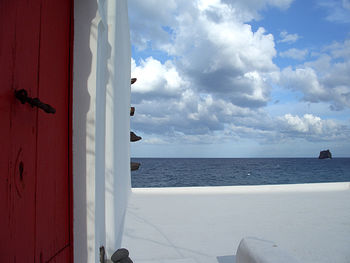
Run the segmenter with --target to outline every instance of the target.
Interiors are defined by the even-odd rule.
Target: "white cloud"
[[[309,140],[349,137],[348,128],[332,120],[324,120],[314,115],[306,115],[302,116],[287,114],[282,117],[271,117],[264,108],[270,100],[271,82],[302,93],[304,101],[331,103],[335,109],[349,106],[349,67],[349,50],[350,42],[335,43],[325,48],[315,60],[293,68],[288,67],[280,71],[273,61],[277,54],[274,36],[261,27],[254,31],[247,21],[259,18],[259,10],[271,5],[282,9],[288,8],[292,1],[288,0],[284,1],[273,0],[259,1],[253,0],[243,1],[189,1],[185,0],[171,1],[152,0],[152,1],[131,0],[129,3],[132,41],[137,48],[146,48],[151,55],[153,48],[166,54],[167,59],[149,57],[143,60],[132,61],[132,76],[139,79],[132,87],[132,103],[136,108],[137,113],[132,119],[132,129],[150,135],[145,137],[146,144],[164,144],[170,141],[197,143],[242,139],[256,138],[263,142],[291,139],[295,136]],[[278,55],[301,60],[307,56],[308,51],[293,48]],[[299,35],[282,31],[280,42],[289,44],[299,40]]]
[[[239,0],[235,1],[229,0],[223,0],[222,2],[230,6],[236,10],[237,10],[236,15],[236,16],[240,18],[240,20],[244,22],[248,22],[254,19],[258,21],[261,17],[259,13],[259,11],[263,10],[269,7],[275,7],[284,10],[288,9],[294,0]]]
[[[301,117],[296,115],[287,114],[282,117],[278,117],[279,124],[282,129],[281,132],[285,136],[289,136],[293,138],[300,137],[309,140],[332,140],[339,139],[337,140],[345,139],[349,139],[349,127],[344,126],[337,123],[333,120],[324,120],[317,116],[310,114],[305,114]]]
[[[317,102],[321,100],[325,100],[328,99],[328,93],[324,86],[320,83],[317,74],[314,69],[309,67],[305,67],[297,68],[294,70],[290,67],[286,67],[281,73],[281,84],[285,87],[289,88],[296,91],[300,91],[304,94],[304,99],[311,102]]]
[[[311,131],[313,131],[318,134],[322,134],[322,128],[323,124],[321,120],[321,118],[314,116],[310,114],[306,114],[301,118],[298,116],[294,116],[290,114],[286,114],[281,120],[285,121],[286,125],[288,128],[290,130],[303,133],[307,133]]]
[[[330,52],[333,58],[342,58],[348,60],[350,60],[350,39],[348,39],[344,41],[344,43],[335,42],[328,46],[324,48],[324,51],[329,52]]]
[[[306,49],[300,49],[292,48],[283,52],[279,52],[279,55],[282,57],[287,58],[291,58],[297,60],[304,60],[308,54],[308,50]]]
[[[213,96],[214,99],[221,99],[241,107],[252,107],[256,108],[266,105],[269,99],[270,86],[269,82],[271,77],[279,68],[272,62],[276,54],[273,36],[261,28],[254,32],[250,25],[244,23],[242,18],[238,15],[244,9],[256,12],[267,5],[272,5],[281,8],[289,7],[291,0],[275,1],[238,1],[172,1],[168,4],[155,0],[147,4],[136,1],[131,1],[130,13],[135,12],[141,16],[131,20],[132,35],[153,39],[146,42],[154,47],[177,59],[163,63],[153,58],[148,58],[143,61],[136,61],[132,74],[140,80],[133,85],[133,90],[137,101],[152,96],[180,96],[190,84],[192,91]],[[172,32],[167,40],[154,32],[165,26]],[[159,15],[148,5],[156,6],[162,10]],[[133,27],[134,20],[143,25],[144,29]],[[143,23],[144,18],[149,18]],[[150,29],[154,26],[154,30]]]
[[[164,30],[163,26],[172,26],[175,22],[174,12],[176,12],[180,4],[185,4],[185,1],[176,0],[169,0],[165,1],[159,0],[132,0],[128,1],[130,25],[131,29],[131,41],[135,47],[141,50],[145,49],[151,46],[154,48],[159,48],[171,41],[171,36]]]
[[[163,64],[159,61],[151,57],[150,57],[145,60],[140,60],[138,67],[132,58],[132,76],[137,77],[138,81],[132,85],[132,90],[135,96],[150,96],[157,97],[161,96],[170,97],[174,97],[180,96],[185,89],[188,84],[180,76],[177,70],[172,61],[168,60]]]
[[[219,18],[214,21],[208,13],[213,8],[213,5],[204,10],[200,10],[195,17],[185,12],[178,16],[178,20],[182,21],[176,31],[172,46],[168,51],[172,55],[177,57],[177,66],[180,72],[190,81],[193,88],[200,92],[214,94],[220,99],[223,95],[228,100],[241,106],[249,106],[257,107],[265,105],[268,99],[269,90],[268,79],[270,74],[278,69],[272,60],[276,54],[273,36],[270,34],[266,34],[264,29],[260,28],[255,32],[253,32],[251,26],[243,23],[234,18],[228,6],[221,3],[215,7],[215,13]]]
[[[286,31],[282,31],[280,34],[280,39],[277,41],[280,43],[286,43],[290,44],[294,43],[300,38],[298,34],[290,34]]]
[[[350,1],[348,0],[321,0],[317,2],[320,7],[325,9],[326,10],[328,14],[326,17],[327,20],[331,22],[340,23],[350,23]]]
[[[145,144],[153,144],[151,145],[160,144],[169,144],[169,141],[164,140],[166,139],[159,138],[159,136],[158,135],[154,135],[156,137],[151,137],[152,135],[148,135],[150,136],[142,141]]]
[[[307,62],[302,65],[296,66],[295,70],[290,67],[285,68],[281,72],[279,84],[290,89],[297,91],[301,91],[303,94],[303,99],[310,102],[329,102],[332,110],[340,110],[350,107],[350,41],[347,40],[342,43],[336,42],[324,48],[323,51],[316,60]]]

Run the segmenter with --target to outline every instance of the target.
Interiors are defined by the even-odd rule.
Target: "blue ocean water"
[[[133,158],[132,161],[141,163],[140,170],[131,172],[132,182],[132,187],[177,187],[200,186],[221,186],[244,185],[283,184],[308,183],[331,182],[341,182],[350,181],[350,158],[337,158],[320,160],[316,158]]]

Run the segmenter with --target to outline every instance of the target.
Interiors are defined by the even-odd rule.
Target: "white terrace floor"
[[[328,183],[321,184],[258,186],[209,187],[193,188],[160,188],[132,189],[131,195],[127,212],[123,240],[123,246],[129,249],[131,257],[135,263],[158,262],[194,263],[224,263],[235,262],[235,254],[240,241],[244,237],[253,237],[273,241],[301,262],[316,263],[350,263],[350,183]]]

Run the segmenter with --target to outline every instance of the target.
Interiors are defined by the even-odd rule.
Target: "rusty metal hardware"
[[[39,98],[32,98],[28,96],[28,92],[24,89],[20,89],[22,90],[15,90],[15,97],[23,104],[27,103],[31,105],[31,107],[37,107],[48,113],[54,114],[56,111],[53,107],[48,104],[44,103],[39,100]]]
[[[104,246],[102,246],[99,248],[100,256],[100,263],[106,263],[106,255]]]
[[[137,136],[134,132],[130,132],[130,140],[131,142],[135,142],[140,140],[143,138],[139,136]]]
[[[141,164],[136,162],[132,162],[130,163],[131,171],[134,171],[138,170]]]

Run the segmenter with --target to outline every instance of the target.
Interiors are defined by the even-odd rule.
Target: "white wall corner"
[[[99,262],[99,248],[102,244],[106,249],[107,255],[112,253],[120,247],[124,224],[124,217],[131,186],[130,173],[130,120],[129,116],[130,106],[130,66],[131,53],[127,6],[127,0],[74,0],[74,9],[73,108],[73,184],[74,220],[73,224],[74,240],[74,262]]]

